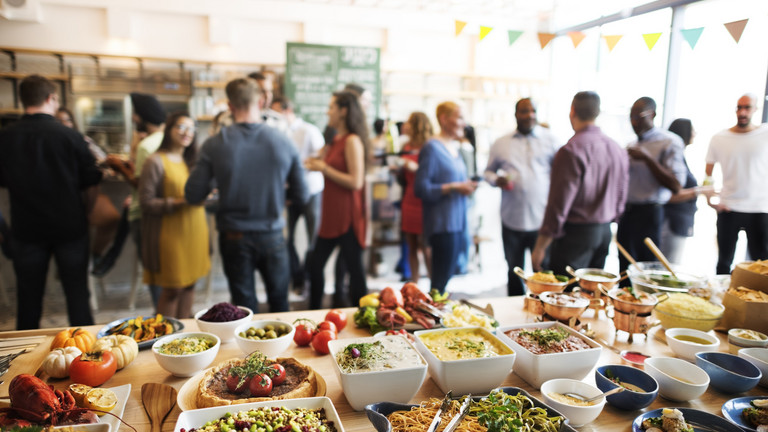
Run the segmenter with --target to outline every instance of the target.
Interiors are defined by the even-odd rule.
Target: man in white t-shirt
[[[706,175],[711,177],[715,163],[720,163],[723,176],[723,184],[717,204],[708,197],[708,204],[718,212],[717,233],[719,252],[717,267],[717,274],[730,273],[739,231],[744,230],[747,235],[748,243],[747,248],[751,259],[768,259],[768,189],[766,181],[768,177],[768,124],[755,125],[750,121],[757,110],[757,99],[754,95],[748,94],[739,98],[737,105],[737,124],[713,136],[706,158]]]

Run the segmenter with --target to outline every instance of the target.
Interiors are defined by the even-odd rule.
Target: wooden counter
[[[130,398],[127,402],[123,419],[140,431],[149,431],[149,422],[141,403],[141,385],[146,382],[159,382],[168,384],[178,389],[185,383],[186,379],[173,377],[157,364],[150,350],[142,350],[136,360],[105,383],[103,387],[112,387],[130,383],[132,387]],[[333,401],[346,431],[371,431],[372,427],[364,412],[356,412],[351,409],[342,392],[341,385],[333,370],[332,357],[318,355],[309,347],[300,348],[293,344],[283,356],[292,356],[312,367],[323,376],[327,384],[327,396]],[[602,311],[596,319],[594,311],[588,310],[582,317],[582,322],[587,323],[595,330],[595,338],[612,344],[619,349],[629,348],[654,356],[675,356],[669,347],[653,335],[661,328],[653,329],[646,340],[642,335],[636,335],[633,344],[627,344],[627,334],[621,331],[616,338],[612,321],[606,318]],[[722,394],[711,388],[701,398],[686,403],[670,402],[660,397],[644,411],[670,406],[694,408],[721,416],[721,405],[728,400],[738,396],[768,394],[764,388],[758,387],[745,394],[733,395]],[[479,304],[492,303],[501,326],[534,322],[537,318],[523,310],[523,297],[480,299],[472,300]],[[597,420],[580,428],[579,431],[630,431],[632,421],[642,411],[621,411],[607,404]],[[257,315],[257,319],[278,319],[289,322],[303,316],[320,322],[327,311],[298,311],[285,313]],[[441,391],[428,376],[412,403],[416,403],[428,397],[442,397]],[[233,340],[222,346],[214,363],[244,355]],[[541,394],[512,372],[505,380],[503,385],[523,388],[536,397],[541,398]],[[353,308],[348,311],[349,325],[339,334],[340,338],[349,338],[369,335],[366,330],[356,329],[352,320]],[[58,329],[45,329],[32,331],[0,333],[0,338],[39,334],[54,334]],[[620,357],[611,350],[603,349],[599,364],[622,364]],[[171,432],[181,410],[176,406],[168,417],[162,430]],[[198,330],[194,320],[184,320],[185,330],[192,331]],[[721,343],[720,350],[726,352],[728,348],[726,335],[718,333]],[[69,386],[69,380],[57,380],[51,383],[58,387]],[[594,384],[592,372],[583,381]],[[103,326],[99,325],[89,329],[95,333]],[[122,426],[119,431],[130,431],[128,427]],[[13,378],[5,375],[5,380]]]

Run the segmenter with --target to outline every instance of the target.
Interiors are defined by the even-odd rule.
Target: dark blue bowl
[[[759,382],[762,375],[760,370],[750,362],[735,355],[719,352],[700,352],[696,354],[696,365],[703,369],[710,377],[710,383],[713,387],[721,392],[729,394],[745,392],[755,387]]]
[[[649,406],[656,398],[658,394],[659,386],[656,380],[644,371],[636,368],[624,365],[605,365],[597,368],[595,372],[595,379],[597,387],[604,392],[608,391],[619,386],[615,383],[606,377],[607,371],[610,371],[612,376],[616,377],[622,382],[632,384],[644,390],[644,393],[627,390],[620,393],[607,396],[606,399],[609,404],[623,410],[638,410]]]

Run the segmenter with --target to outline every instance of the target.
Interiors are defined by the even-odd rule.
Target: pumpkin
[[[49,376],[55,378],[63,378],[69,376],[69,368],[73,360],[81,355],[82,353],[80,349],[74,346],[70,346],[65,348],[56,348],[47,354],[42,364],[43,371]]]
[[[90,351],[111,351],[114,356],[117,363],[117,369],[121,369],[129,364],[137,357],[139,349],[137,342],[132,337],[118,334],[105,336],[97,340],[92,346]]]
[[[74,346],[78,348],[83,352],[87,352],[96,340],[95,336],[91,333],[81,328],[76,328],[74,329],[69,329],[61,331],[55,336],[50,348],[52,350],[56,348],[63,348],[71,346]]]

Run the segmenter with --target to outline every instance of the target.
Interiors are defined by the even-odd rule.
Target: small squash
[[[80,349],[74,346],[70,346],[65,348],[56,348],[47,354],[42,364],[43,371],[49,376],[55,378],[64,378],[69,376],[69,368],[73,360],[81,355],[82,353]]]
[[[104,336],[96,341],[91,348],[90,351],[111,351],[113,354],[117,363],[117,370],[121,369],[129,364],[137,357],[139,349],[137,342],[132,337],[124,335],[119,334],[115,335]]]
[[[78,348],[83,352],[88,351],[95,341],[96,339],[93,334],[81,328],[76,328],[74,329],[69,329],[59,332],[54,338],[51,344],[51,350],[58,348],[63,348],[71,346],[74,346]]]

